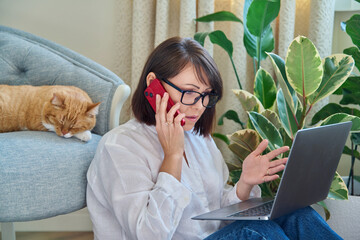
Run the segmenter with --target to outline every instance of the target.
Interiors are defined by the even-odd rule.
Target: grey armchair
[[[101,102],[96,125],[92,132],[92,139],[87,143],[73,138],[67,139],[57,136],[54,132],[24,131],[5,133],[0,133],[0,221],[2,225],[2,239],[15,239],[15,235],[13,222],[19,222],[43,219],[76,211],[86,206],[86,173],[89,165],[95,153],[97,145],[102,135],[119,124],[120,111],[124,102],[130,94],[130,88],[115,74],[91,60],[66,48],[47,40],[22,31],[0,25],[0,84],[17,85],[72,85],[80,88],[87,92],[94,102]]]

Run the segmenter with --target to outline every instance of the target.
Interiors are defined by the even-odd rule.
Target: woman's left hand
[[[254,151],[247,156],[244,161],[242,167],[242,172],[239,181],[237,185],[237,193],[238,197],[242,200],[248,199],[253,186],[266,182],[272,181],[279,178],[278,172],[282,171],[285,167],[286,161],[287,163],[287,158],[284,158],[272,161],[276,157],[281,154],[289,150],[289,146],[284,146],[270,152],[264,155],[261,155],[268,145],[268,140],[263,140]]]
[[[181,180],[182,162],[183,157],[184,153],[184,130],[180,123],[181,119],[185,117],[185,114],[181,113],[175,117],[174,116],[176,112],[180,107],[180,103],[176,103],[170,110],[168,113],[166,110],[169,96],[166,92],[161,100],[160,95],[156,95],[156,112],[155,116],[156,120],[156,130],[158,134],[158,137],[164,153],[164,158],[161,166],[158,172],[165,172],[173,176],[180,181]]]

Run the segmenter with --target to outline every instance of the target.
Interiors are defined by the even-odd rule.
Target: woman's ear
[[[151,72],[147,75],[146,80],[147,86],[149,86],[151,82],[152,81],[157,78],[156,77],[156,76],[154,72]]]

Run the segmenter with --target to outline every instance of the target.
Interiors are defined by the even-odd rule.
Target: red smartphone
[[[148,100],[154,111],[155,113],[156,111],[156,94],[159,94],[161,97],[161,99],[166,91],[162,85],[159,79],[158,80],[157,78],[152,81],[151,82],[149,86],[145,89],[144,94],[147,100]],[[171,98],[169,97],[166,111],[169,112],[169,111],[174,104]],[[185,124],[185,119],[182,119],[181,122],[181,126],[184,126]],[[177,110],[174,116],[174,118],[179,114],[180,114],[179,110]]]

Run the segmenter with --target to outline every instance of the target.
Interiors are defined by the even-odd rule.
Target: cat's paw
[[[71,138],[72,136],[72,134],[70,133],[68,133],[62,136],[65,138]]]
[[[86,141],[86,142],[90,140],[91,140],[91,132],[88,130],[83,132],[75,134],[74,135],[74,136],[82,141]]]

